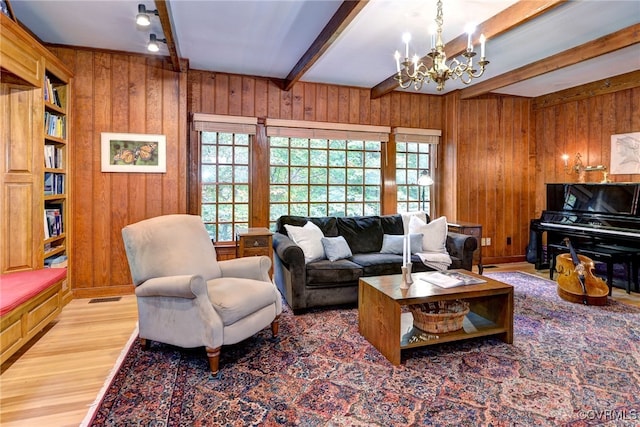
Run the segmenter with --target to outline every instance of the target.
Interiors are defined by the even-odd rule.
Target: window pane
[[[289,182],[289,167],[271,167],[271,176],[270,180],[271,184],[285,184]]]
[[[219,166],[218,169],[218,182],[223,183],[229,183],[233,182],[233,166]]]
[[[234,178],[234,182],[237,183],[245,183],[249,182],[249,170],[248,166],[235,166],[234,168],[233,166]]]
[[[249,164],[249,148],[247,147],[236,147],[235,150],[235,156],[234,163],[239,164]]]
[[[289,165],[289,150],[285,148],[271,148],[270,153],[270,160],[272,165]]]
[[[275,222],[280,216],[287,215],[288,213],[288,204],[271,204],[270,207],[270,219],[269,217],[270,222]]]
[[[231,164],[233,161],[233,148],[229,146],[219,146],[218,149],[217,163],[220,164]]]
[[[328,152],[325,150],[311,150],[310,160],[310,164],[313,166],[326,166],[327,164],[327,160]]]
[[[201,168],[201,182],[206,183],[215,183],[216,181],[216,170],[217,170],[216,166],[212,165],[203,165]]]
[[[329,183],[332,184],[342,184],[346,183],[346,169],[340,168],[341,169],[335,168],[331,168],[329,171]]]
[[[309,151],[305,149],[292,149],[290,154],[291,158],[290,161],[290,165],[295,166],[295,165],[306,166],[309,164]]]
[[[203,185],[202,190],[202,203],[215,203],[217,199],[216,186],[214,185]]]
[[[309,182],[308,171],[307,169],[298,167],[294,167],[296,168],[291,168],[291,172],[290,183],[293,184],[306,184]]]
[[[309,182],[312,184],[325,184],[327,183],[327,179],[328,171],[326,168],[311,168],[310,171],[310,178]]]
[[[290,192],[289,196],[289,200],[293,203],[304,202],[308,202],[308,186],[296,185],[291,185],[289,188]]]
[[[235,187],[234,185],[235,193],[235,197],[234,201],[236,204],[241,203],[248,203],[249,201],[249,186],[247,185],[236,185]]]
[[[201,156],[202,163],[215,163],[217,154],[216,156],[217,151],[216,146],[209,145],[206,145],[202,146],[201,152],[202,158]]]
[[[289,199],[289,186],[276,186],[272,185],[270,189],[270,201],[274,203],[277,202],[287,202]]]

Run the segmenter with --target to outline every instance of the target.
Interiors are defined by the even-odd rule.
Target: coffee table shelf
[[[457,331],[445,333],[434,333],[423,331],[413,326],[413,317],[411,313],[402,313],[401,318],[401,339],[400,343],[401,349],[419,347],[447,342],[457,341],[463,339],[506,333],[508,329],[503,326],[498,325],[492,321],[470,311],[465,317],[462,329]],[[411,337],[416,337],[417,341],[411,342]],[[420,336],[428,338],[421,340]]]
[[[513,286],[466,271],[463,273],[485,280],[484,283],[447,288],[442,288],[417,279],[420,273],[414,275],[414,284],[408,289],[400,289],[401,275],[392,275],[361,278],[359,284],[358,312],[360,333],[394,365],[401,364],[401,350],[485,336],[495,336],[508,343],[513,342]],[[440,334],[425,332],[413,326],[413,316],[403,306],[456,299],[464,300],[469,303],[470,311],[465,317],[462,330]]]

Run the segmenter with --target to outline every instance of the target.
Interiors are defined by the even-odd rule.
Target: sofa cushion
[[[342,286],[346,283],[357,282],[363,274],[363,270],[361,266],[353,262],[349,259],[342,259],[333,262],[326,260],[315,261],[306,265],[307,286],[312,287],[338,287]]]
[[[412,216],[409,223],[409,233],[422,233],[423,235],[422,252],[439,253],[447,253],[446,246],[446,242],[448,229],[447,224],[446,217],[440,217],[427,224],[417,217],[416,216]]]
[[[336,224],[336,217],[307,217],[301,216],[283,215],[276,220],[276,231],[282,234],[288,235],[284,224],[288,224],[296,226],[304,226],[309,221],[310,221],[319,227],[322,231],[324,236],[329,237],[334,237],[338,235],[338,230]]]
[[[366,217],[345,217],[337,218],[337,227],[340,235],[344,237],[350,247],[353,254],[375,252],[379,252],[382,246],[383,234],[383,230],[381,224],[380,217],[376,216],[370,216]]]
[[[384,234],[382,247],[379,253],[386,254],[394,254],[403,255],[404,251],[403,245],[404,241],[404,235],[394,235]],[[410,243],[411,253],[414,254],[422,251],[422,241],[423,237],[422,234],[410,234]]]
[[[324,237],[321,239],[325,254],[326,258],[330,261],[336,261],[342,259],[351,257],[352,253],[348,244],[343,236],[338,236],[334,237]]]
[[[291,238],[303,251],[306,263],[325,258],[324,248],[322,242],[323,234],[319,227],[312,222],[308,221],[305,225],[301,227],[288,224],[285,224],[285,228]]]
[[[401,274],[402,259],[402,255],[374,253],[362,253],[360,254],[354,254],[351,260],[362,267],[363,272],[363,276],[373,276],[393,274]]]
[[[406,234],[404,230],[403,221],[403,217],[399,214],[392,215],[384,215],[380,216],[381,223],[383,230],[384,234],[399,235]]]

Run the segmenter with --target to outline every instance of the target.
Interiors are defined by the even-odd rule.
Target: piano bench
[[[613,282],[613,268],[614,264],[626,264],[628,273],[626,291],[629,295],[631,288],[631,279],[633,276],[635,292],[639,292],[638,273],[640,254],[637,249],[624,247],[615,245],[588,245],[590,246],[576,247],[574,248],[577,253],[588,257],[595,261],[605,263],[607,267],[607,284],[609,288],[609,296],[612,292]],[[553,280],[557,254],[565,253],[569,253],[569,248],[562,244],[547,244],[547,250],[549,254],[550,268],[550,279]]]

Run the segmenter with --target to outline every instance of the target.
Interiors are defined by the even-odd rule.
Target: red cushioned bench
[[[0,336],[1,350],[0,363],[3,363],[39,332],[60,313],[62,306],[61,294],[67,274],[66,268],[48,268],[43,269],[10,273],[0,275]]]

